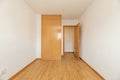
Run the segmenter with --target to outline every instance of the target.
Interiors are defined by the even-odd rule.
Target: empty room
[[[120,0],[0,0],[0,80],[120,80]]]

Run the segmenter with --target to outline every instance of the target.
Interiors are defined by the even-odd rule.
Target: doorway
[[[64,47],[63,48],[64,52],[74,52],[74,26],[64,26],[64,27],[63,31],[64,29],[63,33],[64,39],[63,37]]]
[[[79,24],[75,25],[69,25],[65,26],[67,25],[63,26],[63,52],[65,56],[66,52],[68,54],[69,53],[73,53],[76,58],[79,59],[80,55],[80,33],[81,29],[80,31],[80,25]]]

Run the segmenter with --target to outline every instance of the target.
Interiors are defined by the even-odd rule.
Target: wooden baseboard
[[[34,60],[22,69],[10,78],[7,80],[12,80],[13,79],[19,74],[32,64],[37,60],[40,60],[40,58],[37,58]]]
[[[80,60],[81,60],[91,69],[102,79],[105,80],[105,78],[103,77],[94,69],[85,61],[80,57],[79,56]]]

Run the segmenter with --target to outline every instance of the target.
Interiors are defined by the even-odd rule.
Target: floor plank
[[[65,53],[65,55],[63,56],[61,61],[59,60],[54,61],[50,60],[52,61],[48,60],[37,60],[28,67],[23,71],[16,76],[12,79],[10,80],[104,80],[102,79],[91,69],[82,61],[81,60],[77,60],[73,55],[72,53]]]

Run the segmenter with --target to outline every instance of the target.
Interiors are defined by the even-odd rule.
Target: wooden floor
[[[103,80],[82,61],[81,60],[77,60],[73,55],[72,53],[65,53],[65,54],[62,59],[61,61],[57,61],[43,60],[37,60],[24,70],[21,72],[16,76],[12,79],[10,80]]]

